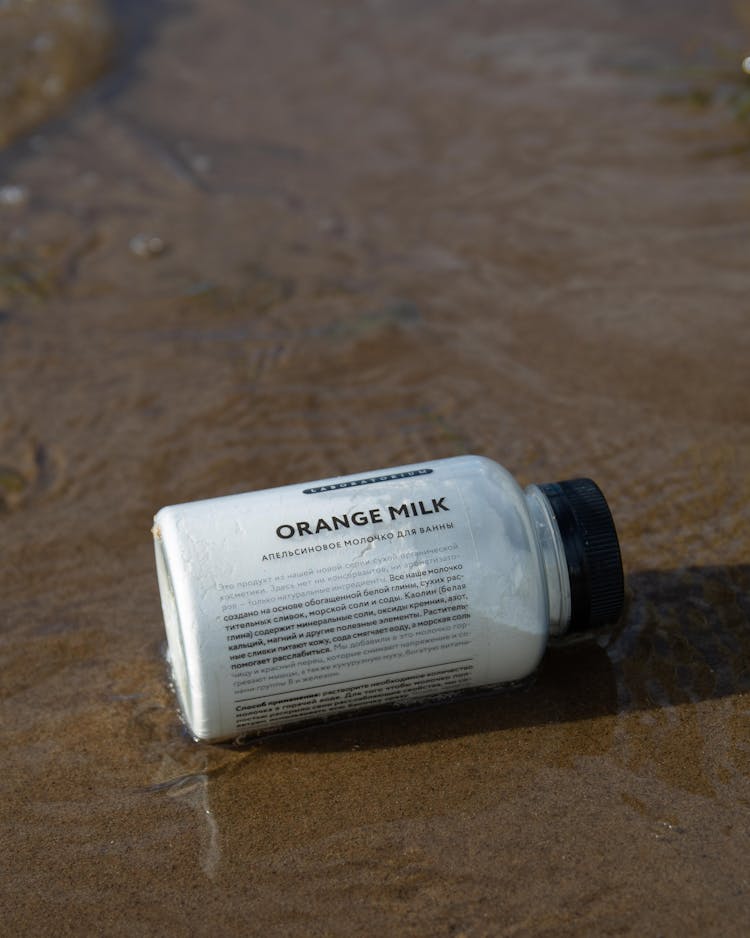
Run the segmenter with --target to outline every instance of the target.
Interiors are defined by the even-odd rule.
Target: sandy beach
[[[39,10],[0,9],[16,79],[0,106],[0,647],[2,651],[2,919],[8,935],[514,936],[745,936],[750,922],[750,310],[750,122],[750,83],[739,67],[750,48],[750,6],[691,2],[503,3],[168,0],[117,6],[112,16],[85,2],[75,26],[34,22]],[[194,743],[181,724],[169,683],[150,527],[162,505],[466,453],[489,455],[525,484],[589,475],[605,490],[618,527],[626,572],[627,610],[617,627],[548,653],[534,682],[516,691],[271,737],[241,749]]]

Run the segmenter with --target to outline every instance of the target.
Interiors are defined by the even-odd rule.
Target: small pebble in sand
[[[155,235],[151,234],[140,233],[131,238],[129,244],[129,248],[132,254],[141,258],[152,258],[163,254],[167,246],[163,239]]]
[[[20,504],[27,487],[27,480],[19,471],[12,467],[8,466],[0,465],[0,513],[15,508]]]
[[[20,185],[5,185],[0,188],[0,206],[18,206],[23,205],[27,202],[29,193],[27,187]]]
[[[190,157],[190,163],[193,170],[197,173],[202,174],[206,174],[210,172],[212,167],[212,161],[210,157],[204,154],[196,154]]]

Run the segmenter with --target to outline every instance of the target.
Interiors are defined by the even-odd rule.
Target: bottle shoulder
[[[452,459],[456,481],[490,493],[494,492],[501,496],[503,500],[512,503],[525,512],[525,493],[510,471],[496,461],[487,457],[479,455],[466,455]]]

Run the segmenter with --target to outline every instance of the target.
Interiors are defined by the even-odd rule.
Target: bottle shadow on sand
[[[570,722],[645,710],[657,710],[737,695],[750,690],[750,565],[692,567],[636,572],[627,577],[627,608],[618,626],[606,633],[555,646],[551,644],[535,677],[522,687],[475,693],[437,705],[389,711],[247,741],[242,748],[261,746],[277,750],[317,751],[395,747],[528,726]]]

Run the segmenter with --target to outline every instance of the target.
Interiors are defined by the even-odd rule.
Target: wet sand
[[[108,10],[100,0],[67,0],[63,3],[52,0],[3,0],[0,7],[0,146],[5,146],[22,133],[30,131],[41,122],[64,109],[72,94],[84,87],[105,70],[111,59],[114,25]]]
[[[735,118],[740,62],[750,36],[728,4],[566,4],[361,3],[216,0],[159,6],[145,43],[57,119],[0,153],[0,186],[17,192],[0,203],[0,527],[2,531],[2,910],[8,934],[205,935],[745,935],[750,917],[750,523],[749,127]],[[164,504],[466,452],[496,457],[525,483],[589,474],[603,486],[618,524],[628,579],[628,609],[620,625],[593,641],[551,651],[527,690],[271,738],[245,750],[195,744],[183,733],[167,681],[163,633],[149,531],[154,512]]]

